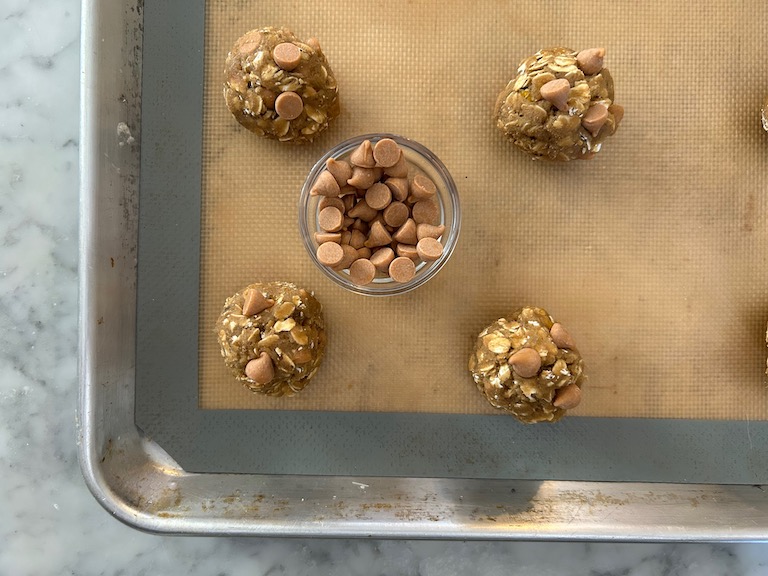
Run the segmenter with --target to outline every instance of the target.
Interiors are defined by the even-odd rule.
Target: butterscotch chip
[[[518,375],[524,378],[530,378],[536,375],[539,371],[541,367],[541,358],[538,352],[532,348],[522,348],[511,355],[508,360],[509,364]]]
[[[443,245],[437,240],[430,237],[425,237],[417,242],[416,249],[419,257],[425,261],[434,261],[440,258],[443,253]]]
[[[390,177],[384,182],[387,187],[389,187],[394,199],[401,202],[405,201],[408,196],[409,190],[409,184],[407,178],[394,178]]]
[[[294,92],[283,92],[275,99],[275,110],[281,118],[289,121],[294,120],[300,116],[304,108],[304,104],[300,96]]]
[[[570,349],[575,349],[575,343],[570,334],[560,323],[554,323],[550,330],[550,334],[553,341],[559,348]]]
[[[398,256],[409,258],[415,262],[420,259],[416,246],[408,244],[403,244],[399,243],[396,247],[395,251]]]
[[[564,410],[568,410],[576,407],[580,404],[582,395],[581,388],[576,384],[573,384],[561,389],[556,393],[553,405]]]
[[[370,258],[372,254],[372,250],[369,248],[364,246],[361,248],[357,249],[357,255],[358,259],[368,259]]]
[[[326,162],[326,169],[333,175],[340,187],[344,187],[349,179],[352,175],[352,167],[347,161],[340,161],[330,158]]]
[[[347,230],[343,230],[341,233],[341,240],[340,242],[342,246],[350,244],[351,238],[351,231]]]
[[[378,215],[378,211],[369,206],[364,199],[358,202],[352,209],[347,212],[347,215],[354,218],[359,218],[367,222],[371,221]]]
[[[378,179],[377,173],[378,175],[377,169],[355,166],[353,168],[352,175],[347,182],[350,185],[358,189],[366,190],[372,186]]]
[[[411,180],[410,187],[410,192],[413,198],[417,200],[423,200],[434,197],[437,192],[437,188],[432,180],[423,174],[418,174]]]
[[[269,109],[274,109],[277,94],[276,94],[270,90],[263,88],[259,93],[265,106]]]
[[[350,267],[349,272],[350,280],[357,285],[366,285],[372,282],[376,274],[376,270],[373,264],[367,259],[362,258],[355,261]]]
[[[321,49],[318,39],[314,37],[311,37],[307,39],[307,45],[311,47],[314,51],[318,52],[322,50]]]
[[[440,207],[434,199],[430,199],[426,200],[421,200],[415,203],[412,209],[412,218],[417,223],[425,223],[435,225],[439,224],[440,216]]]
[[[567,79],[563,78],[552,80],[541,86],[540,93],[542,98],[550,102],[563,112],[568,111],[568,107],[567,102],[570,89],[570,84]]]
[[[557,421],[565,414],[567,409],[576,405],[581,394],[580,388],[583,377],[583,362],[577,350],[560,347],[554,337],[558,332],[557,325],[544,309],[533,307],[527,307],[518,310],[508,317],[497,319],[478,334],[475,349],[469,359],[469,369],[478,389],[494,407],[508,411],[524,423]],[[575,391],[572,386],[580,389]]]
[[[252,30],[240,37],[235,45],[235,49],[242,54],[247,54],[256,48],[262,38],[262,30]]]
[[[331,267],[338,271],[348,268],[358,258],[358,254],[357,250],[348,244],[341,245],[343,253],[343,257],[340,263],[335,266]]]
[[[605,52],[606,52],[604,48],[593,48],[591,49],[586,49],[579,52],[576,57],[577,64],[585,74],[592,75],[596,74],[602,70],[604,62]]]
[[[273,379],[275,374],[274,370],[274,366],[268,353],[262,352],[258,358],[249,361],[246,365],[244,371],[246,376],[258,385],[262,386],[269,383]]]
[[[321,304],[307,291],[287,282],[253,283],[227,299],[216,324],[217,339],[225,365],[235,379],[251,391],[274,396],[293,395],[303,389],[321,365],[326,342]],[[248,295],[257,293],[274,305],[257,315],[247,315],[243,313]]]
[[[366,191],[365,200],[369,206],[377,210],[384,210],[390,203],[392,199],[392,194],[389,187],[381,183],[375,183]]]
[[[252,316],[258,314],[274,305],[274,300],[266,298],[259,290],[253,289],[245,290],[244,297],[244,302],[242,312],[244,316]]]
[[[373,155],[376,165],[386,168],[391,168],[397,163],[401,156],[401,150],[395,141],[386,137],[377,142],[373,149]]]
[[[294,70],[301,63],[301,52],[295,44],[287,42],[283,42],[274,47],[272,54],[274,60],[278,67],[282,68],[283,70],[290,71]]]
[[[405,154],[401,152],[400,157],[396,163],[392,166],[384,169],[384,173],[388,176],[398,178],[406,178],[409,172],[409,168],[408,163],[405,157]]]
[[[354,194],[350,195],[346,195],[342,197],[343,205],[344,203],[345,212],[347,212],[354,206],[356,202],[356,198]]]
[[[354,167],[372,168],[376,165],[370,140],[365,140],[350,154],[350,161]]]
[[[343,225],[342,229],[348,229],[352,227],[353,229],[358,220],[354,220],[356,219],[346,216],[345,216],[343,221]]]
[[[318,225],[324,230],[328,232],[336,232],[341,230],[344,221],[344,217],[341,211],[337,208],[331,206],[321,210],[318,216]]]
[[[366,235],[370,227],[368,223],[361,219],[357,217],[351,225],[351,230],[356,230],[361,232]],[[347,225],[345,221],[345,226]]]
[[[322,244],[328,242],[333,242],[341,244],[342,235],[343,234],[339,233],[317,232],[319,233],[315,233],[315,239],[318,244]]]
[[[400,243],[415,245],[418,241],[416,230],[416,223],[412,218],[408,218],[404,224],[392,235],[392,239]]]
[[[417,225],[417,237],[419,241],[426,237],[437,239],[441,237],[444,233],[446,229],[444,225],[440,225],[436,226],[429,224],[425,223],[421,223]]]
[[[383,212],[380,211],[376,216],[370,223],[371,226],[376,222],[380,223],[382,226],[386,228],[386,223],[384,219]]]
[[[338,197],[340,192],[340,187],[331,173],[327,171],[324,171],[319,174],[310,191],[310,195],[319,195],[329,197]]]
[[[327,266],[337,266],[342,262],[344,255],[343,247],[335,242],[328,242],[322,244],[317,248],[316,253],[318,260],[323,264]]]
[[[365,246],[372,248],[388,245],[392,240],[391,236],[380,222],[376,221],[372,223],[368,238],[365,243]]]
[[[371,256],[370,260],[378,271],[387,274],[390,263],[394,260],[395,256],[394,250],[389,247],[378,248]]]
[[[614,131],[624,117],[624,110],[623,106],[615,104],[611,104],[608,108],[609,114],[613,115],[614,119]]]
[[[352,230],[351,239],[350,237],[349,245],[358,250],[364,246],[366,241],[366,237],[364,233],[359,230]]]
[[[318,209],[322,211],[325,208],[331,206],[336,208],[343,214],[346,210],[345,206],[343,202],[340,198],[334,197],[324,197],[320,199],[318,205]]]
[[[398,257],[393,259],[389,266],[388,272],[394,282],[403,283],[410,281],[415,275],[415,263],[410,258],[404,257]]]
[[[383,218],[386,225],[397,228],[403,225],[407,220],[410,212],[407,206],[401,202],[391,202],[385,209],[383,213]]]
[[[582,124],[593,136],[597,136],[600,130],[605,124],[608,119],[608,109],[603,103],[596,103],[589,108],[582,118]]]

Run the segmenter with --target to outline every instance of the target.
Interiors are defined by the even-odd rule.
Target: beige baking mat
[[[684,2],[657,0],[630,5],[611,1],[563,2],[376,1],[268,2],[207,1],[200,309],[200,407],[208,409],[231,408],[455,413],[494,413],[475,389],[465,366],[476,334],[487,323],[523,304],[543,306],[574,334],[585,359],[589,377],[577,415],[727,419],[768,419],[764,337],[768,308],[767,224],[768,138],[759,125],[759,105],[768,90],[768,3],[711,1],[699,9]],[[415,139],[434,151],[452,172],[460,191],[463,221],[458,248],[445,269],[425,287],[403,296],[377,300],[348,293],[328,281],[307,257],[297,229],[297,201],[304,178],[317,158],[343,138],[385,130]],[[558,165],[531,161],[503,142],[490,120],[493,102],[524,56],[553,45],[607,48],[607,65],[615,78],[617,102],[627,108],[623,125],[594,161]],[[289,26],[301,37],[318,36],[339,81],[344,113],[313,146],[291,147],[257,138],[240,127],[225,109],[220,76],[227,51],[241,33],[261,25]],[[255,396],[227,376],[212,329],[225,297],[256,280],[287,279],[312,289],[325,306],[329,340],[326,361],[311,385],[298,398],[278,399]]]

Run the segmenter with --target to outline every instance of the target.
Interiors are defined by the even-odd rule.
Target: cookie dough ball
[[[561,161],[592,158],[600,149],[603,141],[615,132],[623,116],[623,107],[614,104],[614,89],[612,77],[603,65],[605,50],[601,48],[589,49],[576,52],[566,48],[553,48],[541,50],[521,63],[516,77],[512,79],[498,97],[494,113],[497,127],[509,141],[534,157]]]
[[[329,122],[340,114],[337,82],[319,43],[314,38],[302,43],[289,29],[268,27],[248,32],[238,40],[226,58],[224,95],[228,108],[241,125],[260,136],[286,142],[303,143],[312,141],[316,135],[328,127]]]
[[[582,359],[569,334],[559,323],[555,323],[546,311],[540,308],[527,307],[515,312],[509,319],[501,318],[484,329],[478,336],[476,347],[469,360],[469,369],[478,388],[493,406],[510,412],[523,423],[552,422],[559,420],[568,410],[577,406],[581,398],[582,372]]]
[[[215,326],[224,362],[235,378],[240,381],[251,391],[273,396],[291,396],[303,389],[321,365],[326,342],[321,304],[307,291],[287,282],[253,283],[226,300],[223,310]]]

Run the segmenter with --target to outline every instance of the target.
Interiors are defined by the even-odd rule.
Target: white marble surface
[[[0,7],[0,229],[2,233],[0,267],[0,575],[219,574],[223,575],[298,574],[485,574],[629,576],[673,575],[677,576],[768,575],[768,545],[711,545],[478,543],[354,541],[316,541],[159,537],[139,533],[113,520],[97,504],[83,485],[77,463],[74,426],[77,389],[76,369],[78,76],[79,3],[75,0],[1,0]]]

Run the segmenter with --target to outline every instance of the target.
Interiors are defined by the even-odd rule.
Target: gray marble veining
[[[698,545],[415,542],[184,538],[160,537],[139,533],[117,522],[101,509],[85,488],[77,465],[75,440],[77,297],[77,196],[79,3],[75,0],[3,0],[0,12],[0,277],[0,575],[76,574],[81,575],[156,574],[224,575],[309,574],[399,574],[432,576],[449,574],[600,575],[756,576],[768,573],[768,545]]]

